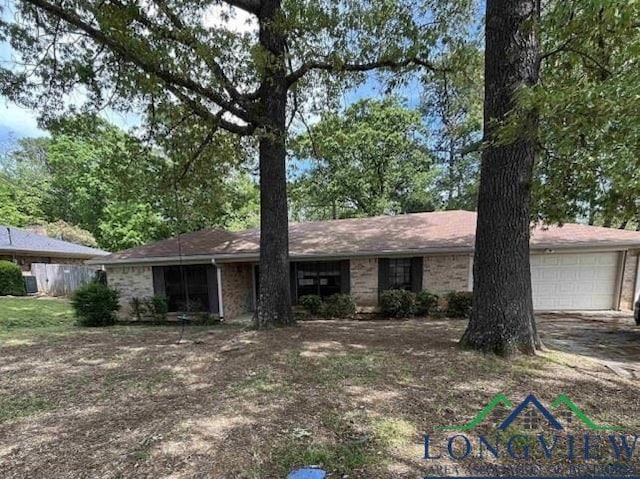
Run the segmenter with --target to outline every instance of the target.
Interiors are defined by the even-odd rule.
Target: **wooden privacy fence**
[[[89,282],[95,277],[96,267],[72,264],[56,264],[32,263],[31,268],[31,274],[36,277],[38,289],[38,293],[44,293],[51,296],[65,296],[69,295],[79,287]]]

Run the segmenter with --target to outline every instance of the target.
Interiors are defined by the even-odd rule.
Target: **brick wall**
[[[221,269],[222,281],[222,291],[224,314],[225,319],[230,319],[253,310],[253,276],[252,271],[253,265],[249,263],[226,263],[218,265]]]
[[[118,314],[121,318],[128,318],[131,313],[129,303],[132,297],[147,298],[154,295],[152,267],[148,266],[106,266],[108,285],[120,291],[120,300],[121,308]]]
[[[358,307],[375,306],[378,302],[378,260],[374,257],[367,257],[363,258],[351,258],[350,263],[350,291]]]
[[[423,289],[440,293],[452,291],[469,291],[469,283],[470,255],[431,255],[424,257],[423,266]],[[367,257],[363,258],[350,258],[350,269],[351,293],[356,303],[360,307],[376,306],[378,302],[378,260],[374,257]]]
[[[627,256],[625,261],[622,280],[622,284],[619,309],[623,310],[633,310],[636,281],[636,272],[639,250],[632,251],[627,251]]]
[[[469,291],[470,255],[459,254],[461,255],[433,255],[424,257],[423,266],[423,289],[433,292],[440,293],[455,291]]]

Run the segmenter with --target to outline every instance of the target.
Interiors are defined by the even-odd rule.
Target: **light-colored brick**
[[[350,261],[350,291],[358,307],[376,306],[378,302],[378,259],[374,257],[365,257],[363,258],[352,258]]]
[[[122,318],[128,318],[131,313],[130,302],[133,297],[142,299],[154,296],[152,267],[148,266],[107,266],[106,268],[108,285],[120,292],[120,300],[121,308],[117,314]]]
[[[626,260],[624,264],[620,301],[620,306],[618,307],[622,310],[633,310],[634,306],[634,300],[637,270],[639,250],[633,250],[627,252]]]
[[[459,255],[433,255],[425,256],[423,262],[423,289],[437,293],[443,293],[453,291],[470,291],[469,279],[471,263],[470,255],[461,254]]]
[[[253,310],[253,274],[252,272],[253,264],[249,263],[224,263],[217,265],[221,268],[222,282],[222,291],[224,314],[225,319],[230,319],[251,311]]]

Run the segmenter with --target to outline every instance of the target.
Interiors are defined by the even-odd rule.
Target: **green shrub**
[[[472,292],[451,292],[446,295],[447,305],[447,309],[446,313],[448,317],[465,318],[470,317],[472,306],[472,299],[473,295]]]
[[[401,289],[391,289],[383,292],[380,297],[380,305],[382,313],[387,317],[398,318],[404,318],[413,316],[415,314],[416,302],[416,296],[413,292]]]
[[[118,291],[100,283],[95,282],[91,282],[77,289],[72,296],[71,301],[79,326],[97,327],[113,325],[116,321],[115,312],[120,308],[118,300],[119,296]]]
[[[26,293],[24,281],[20,267],[14,263],[9,261],[0,261],[0,296],[5,295],[9,295],[20,296]]]
[[[434,312],[437,308],[439,297],[437,294],[431,293],[425,290],[421,290],[416,295],[416,303],[415,314],[421,316],[426,316]]]
[[[356,310],[356,305],[352,297],[348,294],[335,294],[325,299],[323,307],[323,316],[330,318],[351,318],[355,316]]]
[[[304,295],[299,298],[299,302],[302,307],[312,316],[316,316],[320,313],[322,306],[322,301],[319,295]]]
[[[166,321],[167,317],[168,309],[168,302],[166,297],[159,295],[155,295],[151,297],[144,300],[144,304],[148,312],[151,316],[154,322],[159,323]]]

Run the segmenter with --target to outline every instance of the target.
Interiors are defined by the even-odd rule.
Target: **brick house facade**
[[[253,285],[254,280],[253,271],[254,265],[249,263],[226,263],[220,265],[221,269],[223,305],[225,317],[230,318],[236,317],[254,310],[254,290]]]
[[[154,293],[152,266],[144,266],[111,266],[106,268],[108,285],[120,292],[119,300],[120,304],[119,316],[123,318],[127,318],[132,314],[130,303],[133,298],[143,299],[152,297]]]
[[[326,297],[336,293],[351,293],[359,309],[368,310],[377,307],[381,290],[392,288],[430,291],[441,295],[451,291],[471,291],[473,283],[473,252],[475,241],[476,213],[467,211],[448,211],[365,218],[290,224],[291,289],[294,302],[302,295],[315,294]],[[123,312],[131,298],[166,292],[174,296],[171,302],[177,311],[185,301],[177,295],[195,295],[194,301],[187,300],[186,304],[206,306],[209,312],[230,318],[253,311],[256,303],[256,266],[259,256],[260,231],[256,229],[233,232],[212,229],[182,235],[180,243],[174,238],[110,255],[91,262],[106,266],[109,282],[122,291]],[[598,227],[580,224],[566,224],[562,226],[533,227],[531,234],[531,265],[534,308],[538,310],[601,310],[616,309],[631,310],[639,295],[638,256],[640,249],[640,232]],[[177,269],[179,253],[188,265],[187,279]],[[190,286],[183,292],[180,281]]]

